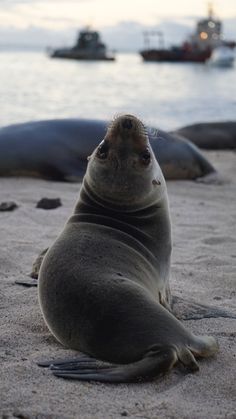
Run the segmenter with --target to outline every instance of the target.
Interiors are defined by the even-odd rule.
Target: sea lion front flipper
[[[32,272],[31,270],[30,276],[31,278],[38,279],[38,276],[39,272],[43,259],[49,248],[46,248],[41,252],[33,263],[32,268]]]
[[[187,300],[182,298],[178,296],[172,296],[172,313],[178,318],[182,320],[197,320],[205,318],[219,318],[219,317],[236,319],[236,314],[230,312],[226,310],[213,306],[209,306],[197,303],[192,300]]]
[[[49,364],[49,366],[55,376],[65,378],[74,379],[82,381],[94,381],[114,383],[135,382],[145,381],[156,378],[159,375],[164,374],[170,370],[176,363],[178,359],[176,351],[173,347],[154,347],[148,351],[142,359],[136,362],[129,364],[123,364],[123,365],[103,363],[100,361],[88,358],[86,360],[82,357],[73,363],[65,360],[64,363]],[[194,368],[191,368],[192,371],[197,369],[195,360]],[[39,364],[45,366],[46,362]],[[186,366],[189,366],[189,361]]]
[[[25,279],[21,280],[21,279],[15,281],[15,284],[27,287],[37,287],[38,285],[38,277],[40,268],[45,255],[47,253],[48,249],[48,247],[41,252],[33,263],[31,273],[29,274],[30,278]]]

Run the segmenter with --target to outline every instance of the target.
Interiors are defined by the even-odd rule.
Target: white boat
[[[233,49],[227,46],[222,45],[214,49],[209,60],[209,64],[213,66],[220,67],[232,67],[234,63],[234,58],[235,58]]]

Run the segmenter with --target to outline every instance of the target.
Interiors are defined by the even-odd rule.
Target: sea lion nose
[[[127,129],[129,130],[133,128],[133,123],[131,119],[129,118],[125,118],[122,122],[122,127],[123,129]]]

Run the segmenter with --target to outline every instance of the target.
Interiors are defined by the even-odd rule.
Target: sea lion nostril
[[[133,125],[132,120],[128,118],[126,118],[122,123],[122,127],[125,129],[132,129]]]

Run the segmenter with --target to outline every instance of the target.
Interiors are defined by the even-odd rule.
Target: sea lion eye
[[[109,149],[109,147],[107,141],[103,140],[99,146],[97,151],[97,155],[100,159],[104,159],[107,158],[108,153]]]
[[[147,147],[143,153],[142,151],[140,158],[141,156],[141,160],[144,165],[148,165],[149,164],[151,160],[151,156],[150,152],[148,148]]]

